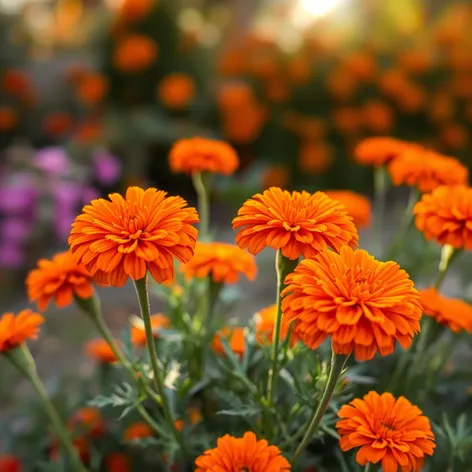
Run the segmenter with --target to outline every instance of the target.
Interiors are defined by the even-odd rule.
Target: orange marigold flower
[[[51,136],[59,136],[64,134],[70,131],[72,127],[73,122],[72,118],[69,114],[61,112],[57,112],[45,117],[42,123],[42,127],[45,133]]]
[[[11,131],[18,123],[18,116],[15,110],[8,107],[0,106],[0,131],[3,132]]]
[[[363,466],[370,462],[376,464],[381,462],[383,472],[396,472],[400,470],[404,472],[418,471],[422,469],[426,455],[432,455],[435,447],[434,436],[428,419],[419,408],[413,405],[404,397],[395,398],[391,393],[378,394],[372,390],[361,399],[355,399],[348,405],[342,406],[337,415],[342,419],[336,424],[340,437],[340,447],[344,452],[360,446],[356,456],[357,462]]]
[[[39,332],[39,326],[44,322],[44,318],[40,314],[36,313],[29,309],[20,311],[17,315],[10,312],[4,313],[0,319],[0,352],[6,352],[17,347],[19,345],[28,339],[37,339]]]
[[[433,239],[442,245],[448,244],[457,249],[462,248],[468,250],[472,250],[472,188],[464,186],[443,186],[435,189],[432,193],[423,195],[421,199],[414,207],[415,223],[418,230],[424,233],[426,239],[429,240]]]
[[[452,331],[457,333],[463,330],[467,332],[472,332],[472,306],[464,301],[459,299],[454,299],[448,298],[442,295],[434,288],[424,289],[419,291],[424,314],[433,318],[439,323],[446,326]]]
[[[189,173],[202,172],[219,173],[229,175],[233,173],[239,165],[239,159],[234,149],[228,144],[222,141],[213,140],[197,137],[187,139],[182,139],[176,142],[172,148],[169,157],[169,161],[170,167],[173,172],[185,172]]]
[[[98,103],[102,101],[108,91],[109,85],[107,78],[99,74],[88,74],[79,81],[77,88],[77,94],[80,100],[84,103],[88,105],[93,105]]]
[[[210,275],[213,281],[221,283],[233,284],[238,282],[239,274],[243,274],[251,281],[255,279],[257,272],[257,268],[254,257],[235,245],[216,242],[198,242],[195,248],[194,257],[187,263],[182,266],[182,270],[187,278],[204,278]]]
[[[69,305],[72,301],[74,295],[81,298],[86,299],[92,296],[94,291],[91,282],[91,277],[89,273],[82,264],[78,264],[73,256],[70,252],[66,251],[55,255],[51,260],[41,258],[38,262],[38,268],[31,270],[26,279],[26,284],[29,300],[37,303],[38,309],[42,311],[46,309],[52,298],[57,306],[61,308]]]
[[[280,165],[273,165],[265,169],[265,170],[262,176],[262,187],[265,189],[271,187],[278,187],[282,188],[286,187],[289,181],[290,176],[290,172],[287,166],[279,164]]]
[[[30,80],[26,73],[21,70],[17,69],[7,69],[3,74],[0,81],[0,89],[6,93],[20,98],[30,93],[32,88]]]
[[[80,458],[81,462],[85,464],[89,462],[90,458],[90,442],[88,438],[84,437],[79,437],[72,439],[72,445],[74,449]],[[55,441],[51,447],[49,452],[49,456],[52,461],[58,461],[60,457],[60,449],[57,441]]]
[[[247,470],[253,472],[278,472],[291,470],[290,464],[282,455],[278,447],[274,446],[270,446],[266,440],[258,440],[255,434],[251,432],[246,432],[243,437],[239,438],[228,435],[223,436],[217,440],[217,447],[206,451],[201,456],[196,459],[195,463],[197,467],[196,472],[225,472],[242,471]]]
[[[70,430],[77,434],[89,436],[93,438],[101,437],[105,431],[105,425],[100,410],[94,407],[85,407],[76,411],[73,416],[69,420],[67,425]]]
[[[255,324],[256,336],[259,343],[264,344],[272,344],[273,334],[275,327],[276,316],[277,310],[275,304],[264,308],[255,313],[253,318]],[[282,320],[280,339],[283,340],[288,336],[290,325],[284,316]],[[292,331],[290,342],[292,347],[298,340]]]
[[[140,72],[148,68],[158,57],[158,45],[153,39],[147,36],[136,34],[123,38],[118,44],[114,53],[113,60],[115,67],[122,72],[131,73],[135,73]]]
[[[328,170],[333,165],[333,151],[332,147],[322,142],[318,142],[310,140],[306,140],[300,147],[299,154],[299,165],[302,171],[311,174],[319,174]]]
[[[348,355],[353,352],[357,360],[371,360],[377,351],[383,356],[393,354],[397,340],[405,350],[410,346],[414,335],[420,331],[419,321],[422,313],[419,295],[407,273],[393,261],[383,262],[377,261],[364,250],[354,250],[348,246],[343,246],[338,254],[326,248],[314,259],[303,259],[293,273],[288,275],[285,282],[287,286],[283,292],[282,309],[287,322],[294,323],[294,331],[309,348],[316,349],[329,336],[331,335],[333,351],[338,354]]]
[[[94,200],[83,208],[82,214],[78,216],[72,226],[69,242],[72,251],[79,262],[84,264],[92,275],[100,282],[119,287],[123,286],[130,276],[133,280],[142,279],[148,270],[156,281],[160,283],[174,278],[174,258],[185,263],[192,258],[198,231],[192,224],[199,222],[197,211],[193,208],[187,206],[187,202],[180,197],[166,197],[166,192],[151,188],[144,190],[138,187],[131,187],[127,189],[125,198],[116,193],[108,195],[111,201],[103,199]]]
[[[201,421],[202,417],[201,413],[198,409],[194,407],[190,407],[188,410],[188,423],[191,427]],[[178,431],[183,431],[183,430],[185,426],[185,421],[181,419],[179,419],[174,422],[175,426]]]
[[[220,354],[226,354],[223,346],[222,339],[226,341],[233,352],[240,357],[244,356],[245,348],[245,328],[241,327],[226,327],[216,333],[213,339],[213,347],[214,351]]]
[[[0,457],[0,472],[22,472],[23,469],[20,461],[16,456],[9,454],[1,454]]]
[[[115,453],[108,454],[105,458],[105,472],[131,472],[132,470],[131,458],[128,454],[120,452],[113,452]]]
[[[127,427],[124,433],[124,440],[128,442],[151,437],[155,434],[152,429],[147,423],[143,422],[137,422],[132,424]]]
[[[118,17],[124,21],[131,22],[138,21],[145,17],[151,10],[156,3],[156,0],[124,0],[121,4],[120,8],[118,12]]]
[[[78,142],[82,144],[89,144],[98,141],[100,137],[102,129],[101,124],[97,121],[92,120],[90,121],[85,121],[79,124],[77,130],[74,135],[74,139]]]
[[[387,164],[395,159],[405,151],[417,146],[415,144],[388,137],[373,137],[362,140],[356,147],[354,151],[354,156],[357,162],[364,165],[368,165],[381,166]]]
[[[347,209],[348,215],[352,217],[355,225],[360,229],[369,225],[371,220],[372,208],[370,200],[366,197],[348,190],[332,190],[324,192],[331,198],[339,202]]]
[[[166,76],[160,82],[158,89],[158,95],[161,102],[168,108],[174,110],[181,110],[187,108],[194,98],[195,92],[195,83],[191,77],[186,74],[180,73],[174,73]]]
[[[153,330],[153,334],[154,338],[158,338],[159,336],[158,330],[162,328],[166,328],[170,327],[170,322],[169,318],[159,313],[151,316],[151,325]],[[134,345],[141,346],[146,346],[146,335],[144,325],[140,326],[132,325],[131,330],[131,341]]]
[[[99,338],[88,341],[84,348],[86,354],[91,358],[99,362],[107,364],[113,363],[118,360],[112,349],[106,340]]]
[[[377,133],[386,133],[393,127],[395,118],[392,108],[387,104],[380,101],[369,101],[363,107],[364,123],[367,129]]]
[[[322,192],[311,194],[304,192],[292,192],[284,191],[279,188],[272,187],[246,201],[238,211],[238,215],[233,221],[233,229],[242,228],[236,237],[237,244],[243,248],[248,248],[249,252],[255,255],[267,246],[276,250],[280,250],[285,257],[294,260],[302,255],[306,257],[313,257],[327,245],[338,252],[343,245],[356,245],[358,241],[357,231],[345,208]]]
[[[445,156],[435,152],[419,149],[412,149],[403,153],[390,163],[388,169],[394,185],[406,184],[410,186],[415,186],[422,192],[429,192],[442,185],[447,185],[466,184],[468,181],[468,169],[455,158]]]

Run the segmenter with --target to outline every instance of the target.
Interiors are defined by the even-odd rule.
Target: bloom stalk
[[[387,178],[387,169],[383,166],[379,166],[374,169],[374,191],[375,195],[374,224],[374,235],[376,247],[377,257],[381,257],[382,251],[383,251],[382,238],[383,222],[386,206]]]
[[[72,469],[77,472],[87,472],[87,468],[82,464],[74,447],[71,441],[68,433],[56,409],[50,399],[41,380],[37,374],[35,362],[27,346],[23,343],[18,348],[11,351],[7,354],[7,358],[29,379],[40,399],[44,410],[60,442],[70,461]]]
[[[182,440],[180,432],[176,428],[167,400],[164,383],[161,374],[158,362],[156,349],[154,341],[150,313],[150,309],[147,285],[147,276],[139,280],[134,280],[134,283],[140,307],[141,315],[144,324],[146,336],[146,342],[154,377],[154,381],[157,392],[161,398],[161,405],[163,409],[165,419],[171,429],[176,440],[183,454],[185,451],[185,446]]]
[[[316,431],[329,404],[336,387],[338,381],[341,375],[348,357],[344,355],[340,355],[333,352],[331,362],[331,368],[328,379],[322,397],[309,426],[300,444],[296,450],[293,457],[292,463],[295,463],[299,458],[308,445],[313,435]]]
[[[294,270],[299,260],[291,260],[284,256],[279,249],[276,254],[277,289],[276,312],[276,316],[273,339],[272,341],[271,366],[269,373],[267,389],[267,400],[269,408],[270,408],[273,402],[275,383],[278,371],[279,346],[282,321],[281,294],[285,286],[285,282],[286,276]]]
[[[197,194],[198,202],[198,210],[200,219],[199,234],[201,242],[209,240],[210,222],[210,198],[209,185],[210,175],[200,172],[196,172],[192,174],[192,181]]]

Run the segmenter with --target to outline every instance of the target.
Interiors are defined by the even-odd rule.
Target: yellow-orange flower
[[[363,107],[363,114],[365,127],[370,131],[377,133],[386,133],[393,128],[395,117],[392,108],[387,104],[380,101],[369,101]]]
[[[264,126],[267,116],[267,111],[265,107],[256,102],[249,102],[247,103],[241,103],[239,107],[224,110],[221,121],[224,134],[227,139],[235,143],[242,144],[246,144],[254,141],[260,134]]]
[[[67,424],[69,430],[76,434],[85,435],[94,438],[101,437],[105,431],[105,426],[100,409],[93,407],[85,407],[76,411],[72,417],[69,420]]]
[[[364,196],[348,190],[331,190],[324,192],[331,198],[339,202],[347,209],[348,215],[352,217],[355,225],[359,229],[367,226],[370,224],[372,211],[372,206],[370,200]]]
[[[198,232],[193,225],[199,221],[196,209],[187,206],[187,202],[180,197],[166,197],[166,192],[158,191],[154,188],[144,190],[138,187],[131,187],[127,189],[125,198],[116,193],[109,195],[110,201],[103,199],[94,200],[83,208],[82,214],[78,216],[72,226],[69,242],[72,251],[79,262],[85,265],[93,277],[104,283],[119,287],[123,285],[130,277],[134,280],[142,279],[148,270],[154,279],[160,283],[174,278],[174,257],[183,263],[191,259]]]
[[[188,425],[193,426],[202,420],[202,416],[200,412],[197,408],[191,407],[187,410],[188,416]],[[178,431],[183,431],[185,424],[186,424],[184,420],[180,419],[174,421],[175,426]]]
[[[322,192],[311,194],[304,192],[292,192],[284,191],[279,188],[272,187],[246,201],[238,211],[238,215],[233,221],[233,229],[241,228],[235,240],[241,248],[248,248],[249,252],[255,255],[267,246],[276,250],[280,250],[285,257],[294,260],[303,255],[307,257],[313,257],[327,245],[338,252],[343,245],[356,245],[358,240],[357,230],[354,225],[345,208]]]
[[[277,165],[273,165],[265,169],[261,179],[262,181],[262,187],[265,189],[271,187],[278,187],[283,188],[288,185],[290,174],[289,169],[284,165],[279,164]]]
[[[44,318],[39,314],[28,309],[21,311],[16,315],[10,312],[4,313],[0,319],[0,353],[8,351],[15,348],[28,339],[37,339],[39,332],[39,326],[44,322]]]
[[[340,437],[340,447],[344,452],[360,446],[356,456],[357,462],[364,467],[368,462],[376,464],[380,462],[383,472],[411,472],[420,471],[423,467],[425,456],[432,455],[435,447],[435,438],[429,421],[419,408],[413,405],[404,397],[394,398],[391,393],[378,394],[377,392],[371,391],[361,399],[355,399],[348,405],[342,406],[338,414],[341,419],[336,426]]]
[[[287,322],[292,323],[294,331],[309,348],[316,349],[327,337],[331,336],[333,351],[338,354],[348,355],[353,352],[357,360],[371,360],[377,351],[384,356],[394,353],[396,341],[405,349],[409,347],[415,334],[421,330],[419,322],[422,313],[419,295],[407,273],[393,261],[383,262],[377,261],[364,250],[354,250],[348,246],[343,246],[338,254],[326,248],[315,258],[302,260],[293,273],[288,275],[285,282],[287,286],[283,293],[282,309]]]
[[[55,255],[51,260],[41,258],[38,262],[38,268],[31,270],[26,279],[26,284],[29,300],[37,303],[38,309],[42,311],[46,309],[50,301],[53,299],[58,307],[65,307],[71,303],[74,295],[84,299],[89,298],[93,293],[92,281],[89,273],[82,264],[78,264],[73,256],[70,252],[66,251]]]
[[[113,452],[115,453],[108,454],[105,458],[105,462],[106,472],[132,472],[132,464],[131,457],[127,454],[123,452]]]
[[[124,440],[129,442],[130,441],[152,437],[154,433],[151,427],[147,423],[143,422],[134,423],[127,427],[124,433]]]
[[[158,95],[161,102],[168,108],[174,110],[181,110],[187,108],[194,98],[195,92],[195,84],[192,78],[186,74],[180,73],[173,73],[164,77],[159,84],[158,91]]]
[[[466,184],[468,181],[468,169],[455,158],[445,156],[435,152],[424,150],[420,148],[404,152],[390,163],[388,169],[394,185],[398,185],[405,184],[416,187],[422,192],[429,192],[442,185],[447,185]]]
[[[18,121],[18,116],[15,110],[8,107],[0,106],[0,131],[3,132],[11,131],[17,125]]]
[[[243,274],[251,281],[255,279],[257,272],[257,268],[254,257],[235,245],[216,242],[198,242],[195,248],[194,257],[187,263],[182,266],[182,270],[187,278],[204,278],[210,275],[213,281],[221,283],[233,284],[238,282],[239,274]]]
[[[223,346],[222,339],[226,341],[233,352],[240,357],[244,356],[245,348],[245,334],[244,336],[245,329],[241,327],[226,327],[216,333],[213,339],[213,347],[214,351],[220,354],[226,354]]]
[[[459,299],[454,299],[445,297],[433,288],[422,290],[419,291],[424,314],[433,318],[439,323],[446,326],[451,330],[456,333],[461,331],[472,332],[472,306],[464,301]]]
[[[140,72],[146,69],[157,59],[159,50],[156,42],[151,38],[144,35],[135,34],[133,35],[127,36],[120,40],[114,53],[113,60],[115,67],[122,72],[131,73],[135,73]]]
[[[322,173],[329,169],[332,165],[334,160],[333,157],[333,149],[327,144],[310,140],[307,140],[301,144],[299,152],[299,165],[302,171],[311,174],[317,174]]]
[[[357,162],[364,165],[368,165],[381,166],[387,164],[395,159],[405,151],[418,146],[414,144],[388,137],[371,137],[363,140],[357,145],[354,152],[354,156]]]
[[[416,226],[424,235],[427,240],[433,239],[442,245],[448,244],[457,249],[462,248],[468,250],[472,250],[472,188],[464,186],[443,186],[435,189],[432,193],[423,195],[421,199],[414,207],[415,221]]]
[[[247,470],[253,472],[273,472],[290,471],[291,467],[289,463],[282,455],[278,447],[274,446],[270,446],[266,440],[258,440],[255,434],[251,432],[246,432],[243,437],[238,438],[226,435],[218,439],[216,448],[205,451],[204,454],[197,458],[195,462],[197,467],[196,472],[228,472],[243,471]]]
[[[42,127],[45,133],[53,137],[62,135],[70,131],[72,127],[73,123],[72,117],[68,113],[58,112],[49,115],[45,117],[42,123]]]
[[[119,19],[129,22],[139,21],[148,14],[156,3],[156,0],[124,0],[121,4],[118,14]]]
[[[151,324],[153,331],[153,336],[158,339],[159,335],[158,330],[162,328],[170,328],[170,322],[169,318],[161,314],[156,314],[151,316]],[[146,346],[146,335],[145,331],[144,326],[138,326],[132,325],[131,330],[131,342],[138,346]]]
[[[102,101],[108,91],[109,85],[107,78],[99,74],[88,74],[81,79],[78,84],[77,89],[77,94],[80,100],[84,103],[88,105],[93,105],[98,103]]]
[[[208,139],[197,137],[187,139],[182,139],[176,142],[172,148],[169,157],[169,161],[170,167],[173,172],[178,172],[195,173],[200,172],[219,173],[229,175],[233,173],[239,165],[239,159],[234,149],[228,144],[222,141]]]
[[[253,318],[254,320],[256,335],[258,342],[262,344],[272,344],[273,334],[275,327],[277,309],[275,304],[264,308],[255,313]],[[290,325],[284,316],[282,320],[280,339],[283,340],[288,336]],[[292,331],[290,342],[292,346],[299,340],[297,338]]]
[[[99,362],[106,364],[114,363],[118,360],[112,349],[106,340],[99,338],[88,341],[85,345],[84,350],[87,355],[91,358]]]

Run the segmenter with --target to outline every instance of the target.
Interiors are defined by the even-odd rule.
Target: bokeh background
[[[71,222],[84,204],[96,197],[134,185],[153,185],[195,201],[190,179],[170,173],[167,158],[170,147],[179,138],[196,135],[228,140],[238,153],[242,164],[235,177],[218,179],[212,199],[214,223],[220,240],[233,240],[229,222],[241,201],[271,184],[291,189],[351,189],[371,197],[372,169],[353,163],[352,151],[357,142],[366,136],[387,135],[419,142],[460,159],[471,168],[472,159],[472,1],[439,0],[0,0],[0,133],[0,294],[2,311],[25,308],[24,277],[41,256],[49,256],[65,246]],[[57,355],[65,346],[77,354],[90,328],[62,311],[48,327],[51,338],[42,343],[46,369],[60,370],[60,362],[70,366],[70,357]],[[261,256],[258,285],[244,284],[245,300],[242,316],[247,317],[262,306],[271,303],[273,278],[272,257]],[[136,307],[132,290],[105,291],[104,298],[107,319],[118,328]],[[387,222],[394,227],[397,207],[404,207],[404,194],[399,191],[390,192]],[[418,267],[417,259],[409,254],[404,263]],[[369,230],[362,233],[363,246],[369,248]],[[64,330],[63,318],[69,316],[70,329]],[[437,260],[438,247],[432,247],[432,261]]]

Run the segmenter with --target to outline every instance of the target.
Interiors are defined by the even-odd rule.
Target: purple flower
[[[15,244],[10,244],[4,243],[0,245],[0,267],[12,269],[18,269],[24,264],[25,260],[25,256],[24,252],[21,247]]]
[[[33,161],[34,166],[46,174],[50,177],[61,177],[69,174],[71,170],[71,164],[68,156],[65,150],[59,147],[49,147],[41,150],[34,156]]]
[[[105,150],[101,150],[93,153],[92,159],[95,176],[98,183],[105,186],[113,184],[119,179],[121,172],[121,164],[117,157]]]
[[[0,211],[9,214],[14,214],[23,213],[31,209],[36,203],[37,190],[34,186],[34,181],[26,176],[19,176],[21,177],[8,184],[0,187]]]
[[[27,217],[8,217],[0,224],[0,232],[1,236],[4,241],[15,241],[20,243],[25,241],[30,236],[32,229],[32,220]]]
[[[85,187],[82,192],[82,199],[81,204],[85,205],[89,204],[91,201],[100,197],[100,192],[99,194],[98,190],[93,187]]]
[[[65,239],[69,234],[71,225],[77,213],[79,205],[81,204],[82,194],[80,185],[75,182],[59,182],[52,190],[52,194],[54,202],[54,212],[53,219],[55,231],[58,238]]]

